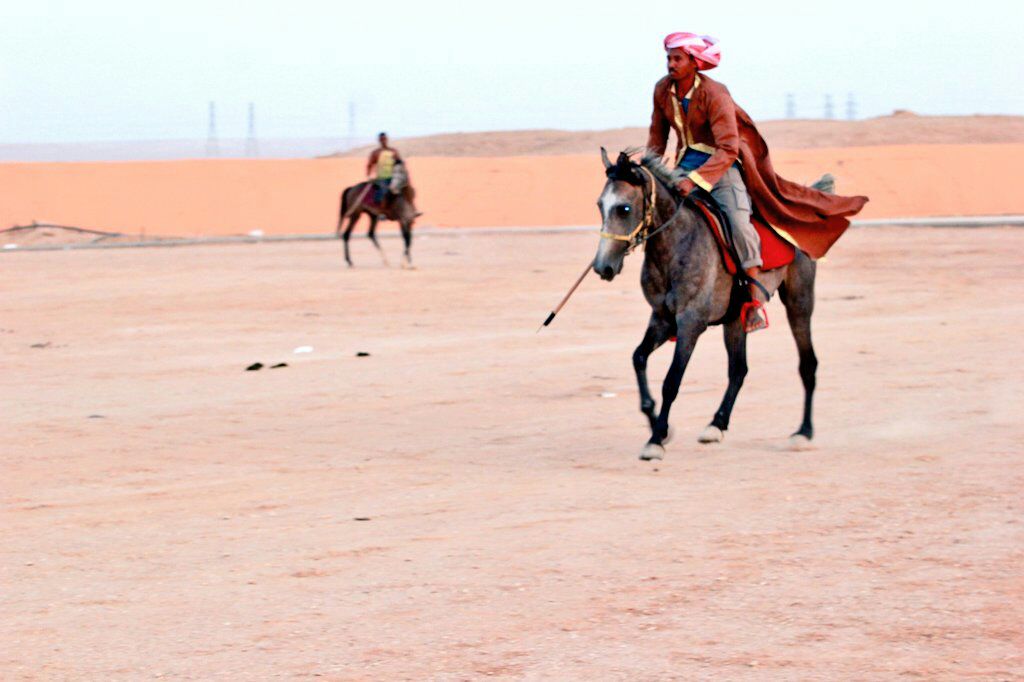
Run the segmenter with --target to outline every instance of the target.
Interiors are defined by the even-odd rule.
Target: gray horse
[[[646,155],[638,164],[624,151],[613,165],[602,148],[602,157],[608,179],[598,201],[603,220],[602,238],[592,267],[601,278],[610,282],[621,270],[625,256],[642,242],[646,246],[640,284],[652,311],[644,338],[634,352],[633,361],[639,388],[641,410],[650,421],[651,437],[639,455],[642,460],[662,459],[669,432],[669,413],[698,338],[715,320],[722,320],[728,359],[728,386],[719,409],[697,440],[703,443],[721,442],[728,427],[735,400],[747,373],[746,334],[739,318],[728,321],[734,278],[724,269],[715,239],[702,215],[687,201],[680,203],[674,188],[683,173],[666,168],[659,159]],[[810,323],[814,305],[815,262],[799,250],[790,265],[763,272],[761,282],[769,292],[779,291],[799,353],[799,370],[805,393],[802,424],[789,440],[795,450],[808,446],[813,436],[812,407],[817,361],[812,345]],[[662,387],[662,406],[659,413],[648,386],[646,368],[649,355],[673,336],[677,338],[673,358]],[[830,190],[830,175],[815,184],[815,188]]]
[[[421,213],[415,209],[415,191],[410,184],[403,164],[396,164],[392,181],[385,195],[383,205],[378,205],[368,201],[375,189],[371,182],[362,182],[347,188],[342,192],[336,234],[343,240],[345,260],[349,267],[353,265],[349,250],[349,238],[360,216],[365,213],[370,217],[370,223],[368,236],[380,254],[385,267],[389,265],[386,255],[380,246],[375,234],[378,221],[382,218],[397,221],[400,227],[404,245],[402,266],[412,268],[412,264],[410,252],[413,222]],[[343,222],[349,220],[347,227],[343,230]]]

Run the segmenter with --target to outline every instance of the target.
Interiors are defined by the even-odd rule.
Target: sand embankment
[[[270,235],[332,231],[337,218],[339,189],[360,179],[364,161],[354,158],[286,160],[208,160],[106,163],[0,163],[0,229],[35,221],[154,236],[232,235],[259,229]],[[866,194],[872,199],[860,217],[877,218],[1024,213],[1024,201],[1015,187],[1016,170],[1024,163],[1024,144],[939,145],[933,144],[780,150],[773,155],[778,171],[787,177],[809,183],[825,170],[836,174],[840,194]],[[596,217],[594,203],[604,181],[599,159],[594,153],[581,155],[486,157],[413,157],[408,160],[419,195],[418,206],[425,214],[418,224],[447,227],[580,225],[592,223]]]

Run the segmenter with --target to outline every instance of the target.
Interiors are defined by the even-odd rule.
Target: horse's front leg
[[[404,249],[402,267],[404,268],[413,269],[413,266],[411,258],[411,238],[412,224],[406,221],[402,221],[400,224],[401,235],[404,243]]]
[[[647,378],[647,362],[650,354],[670,338],[674,329],[673,321],[660,316],[656,313],[652,313],[644,338],[634,351],[632,358],[633,365],[636,375],[640,397],[640,410],[649,420],[651,429],[654,429],[657,417],[655,401],[650,391]]]
[[[707,318],[693,310],[686,310],[676,317],[677,339],[672,362],[663,384],[662,393],[662,407],[654,424],[651,437],[640,454],[641,460],[661,459],[664,455],[664,442],[668,433],[668,423],[671,407],[678,394],[683,376],[698,339],[707,326]]]

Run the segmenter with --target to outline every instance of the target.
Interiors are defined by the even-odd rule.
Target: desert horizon
[[[364,179],[364,150],[343,155],[296,159],[201,159],[156,161],[0,163],[0,228],[47,223],[152,237],[236,236],[258,230],[267,235],[331,232],[337,221],[340,189]],[[835,175],[839,194],[865,194],[871,199],[859,218],[882,219],[925,217],[1013,215],[1024,213],[1013,172],[1024,163],[1024,117],[923,117],[905,114],[856,122],[824,121],[784,121],[766,130],[776,168],[784,177],[808,184],[827,172]],[[510,131],[394,140],[394,144],[407,158],[422,217],[419,226],[454,227],[593,225],[596,215],[593,205],[603,181],[597,148],[639,147],[645,140],[644,128],[569,133],[556,131]],[[847,146],[820,146],[827,141]]]
[[[0,163],[184,160],[211,158],[247,158],[280,159],[365,156],[375,143],[374,135],[334,135],[256,137],[254,150],[246,149],[250,141],[243,137],[217,138],[215,153],[210,153],[208,138],[183,137],[23,143],[0,141]],[[853,120],[816,118],[768,119],[756,123],[772,149],[788,149],[895,144],[968,143],[988,144],[1024,142],[1024,116],[1009,114],[976,114],[955,116],[895,110],[890,114]],[[438,132],[426,135],[402,135],[400,129],[391,132],[395,146],[401,146],[407,155],[436,156],[492,156],[585,153],[603,145],[609,148],[624,148],[646,138],[646,129],[639,125],[604,129],[522,129]]]

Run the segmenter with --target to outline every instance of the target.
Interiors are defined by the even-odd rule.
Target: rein
[[[643,193],[644,213],[642,220],[630,234],[623,235],[600,230],[600,238],[629,242],[625,255],[627,255],[665,229],[671,224],[688,200],[697,202],[697,198],[685,197],[679,201],[673,214],[652,232],[650,230],[653,224],[656,199],[656,177],[649,169],[641,165],[636,166],[648,178],[648,184]],[[768,300],[772,295],[761,282],[745,273],[739,266],[740,259],[735,250],[732,234],[727,227],[728,222],[721,210],[708,194],[707,199],[702,202],[715,214],[722,227],[722,232],[726,241],[726,248],[730,251],[734,261],[737,265],[737,271],[734,276],[740,285],[746,286],[751,284],[759,288]],[[714,225],[708,224],[709,229],[714,230]],[[673,188],[667,187],[671,194]]]
[[[646,186],[640,183],[643,194],[643,217],[635,229],[627,235],[599,230],[600,238],[628,242],[625,255],[646,242],[671,225],[688,201],[695,202],[702,201],[718,214],[718,218],[722,225],[727,247],[731,252],[736,263],[740,263],[732,242],[732,236],[726,228],[727,223],[721,214],[721,210],[710,198],[699,200],[693,196],[687,196],[679,200],[672,187],[663,182],[669,192],[677,198],[675,212],[652,232],[657,194],[658,180],[652,171],[642,165],[632,164],[647,177],[648,182]],[[765,295],[766,299],[770,299],[770,293],[760,282],[746,274],[741,268],[737,267],[737,272],[733,276],[734,285],[729,307],[724,316],[712,324],[721,324],[728,318],[732,309],[737,286],[756,285]],[[593,267],[592,261],[581,274],[555,309],[553,309],[537,331],[550,325]],[[610,164],[602,147],[602,155],[611,178]],[[708,228],[714,230],[713,226],[706,217],[702,217]],[[620,166],[626,156],[623,152],[620,156]]]

